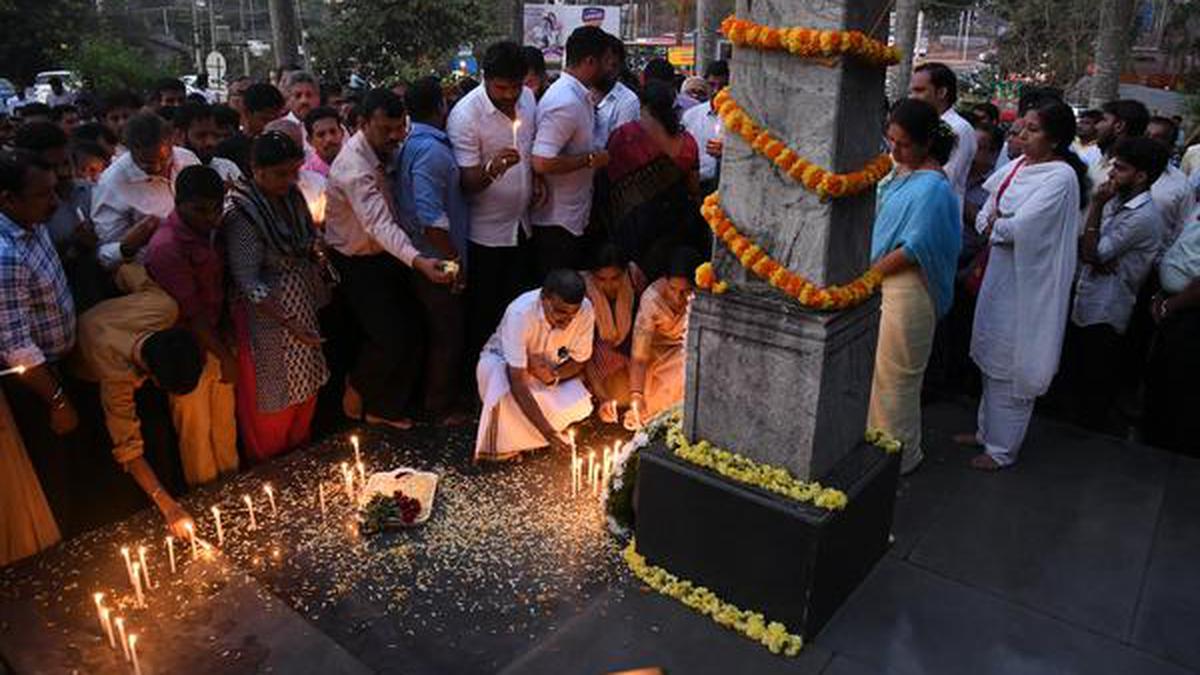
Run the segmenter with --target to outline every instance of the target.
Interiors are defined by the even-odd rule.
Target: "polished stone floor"
[[[801,673],[852,675],[871,673],[1200,673],[1200,462],[1094,435],[1051,421],[1035,420],[1021,464],[997,475],[968,470],[969,451],[952,445],[950,435],[970,429],[974,411],[966,402],[941,402],[926,408],[925,465],[901,484],[891,551],[797,659],[780,658],[629,580],[588,505],[566,501],[565,468],[546,454],[503,470],[479,473],[465,466],[471,433],[419,432],[379,441],[388,460],[435,463],[446,478],[442,510],[428,529],[367,545],[331,532],[312,510],[311,479],[345,458],[344,441],[290,457],[190,497],[199,505],[229,499],[269,477],[282,492],[295,484],[294,504],[280,504],[290,512],[308,507],[307,515],[266,525],[266,532],[229,546],[220,565],[194,568],[158,591],[145,615],[155,672],[418,673],[597,674],[653,665],[670,674]],[[96,634],[83,587],[63,592],[64,575],[120,586],[121,567],[111,560],[113,542],[157,531],[154,514],[146,513],[79,538],[0,575],[0,672],[129,672]],[[266,535],[285,551],[285,562],[260,564],[256,556]],[[194,644],[192,649],[162,650],[167,636]]]

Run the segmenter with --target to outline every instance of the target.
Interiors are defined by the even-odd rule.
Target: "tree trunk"
[[[1100,30],[1097,40],[1094,57],[1094,71],[1089,103],[1089,107],[1096,108],[1119,97],[1119,82],[1123,64],[1129,49],[1130,29],[1134,6],[1133,0],[1103,0],[1100,6],[1099,24]]]
[[[696,21],[695,60],[697,72],[702,73],[705,66],[710,62],[720,58],[719,48],[720,30],[720,22],[733,11],[731,0],[696,0]]]
[[[299,41],[297,16],[296,18],[294,0],[268,0],[270,18],[273,36],[273,46],[276,66],[281,67],[297,65],[303,65],[298,47]]]
[[[889,97],[893,102],[907,96],[916,48],[917,28],[919,9],[919,0],[895,0],[895,45],[900,53],[900,62],[894,69],[890,84]]]
[[[511,13],[510,22],[510,38],[518,44],[524,44],[524,0],[511,0],[509,4]]]

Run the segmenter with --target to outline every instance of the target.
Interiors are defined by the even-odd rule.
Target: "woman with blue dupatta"
[[[921,448],[921,389],[938,319],[946,314],[953,300],[953,283],[961,241],[961,207],[942,169],[955,144],[955,135],[929,104],[914,99],[899,103],[888,118],[887,135],[897,167],[893,179],[880,189],[878,210],[872,238],[873,268],[883,275],[880,327],[868,421],[869,427],[884,430],[903,443],[902,474],[914,471],[924,457]]]

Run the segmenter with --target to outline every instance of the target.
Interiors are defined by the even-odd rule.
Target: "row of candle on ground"
[[[127,632],[124,617],[112,617],[112,610],[104,605],[104,594],[98,592],[93,596],[102,630],[106,636],[111,649],[116,649],[119,641],[125,661],[131,663],[135,675],[141,675],[140,661],[137,649],[139,637],[137,633]],[[147,576],[147,585],[150,580]]]
[[[589,451],[586,461],[583,457],[579,456],[572,437],[572,455],[571,466],[572,496],[577,496],[584,488],[585,477],[584,466],[586,462],[586,475],[587,487],[596,497],[607,486],[612,474],[618,450],[618,445],[614,444],[611,449],[607,446],[603,447],[600,463],[596,462],[596,454],[594,450]]]

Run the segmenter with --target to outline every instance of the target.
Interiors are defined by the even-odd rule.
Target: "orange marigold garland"
[[[868,66],[885,67],[898,64],[900,60],[899,50],[880,41],[875,40],[856,30],[847,31],[823,30],[800,27],[776,28],[729,16],[721,24],[722,31],[735,46],[764,50],[785,50],[801,58],[826,58],[842,56],[852,57]]]
[[[861,193],[873,187],[891,171],[892,160],[889,154],[882,154],[870,161],[862,170],[846,174],[836,174],[817,166],[798,154],[764,128],[757,124],[733,98],[726,87],[711,101],[726,128],[742,137],[755,151],[770,159],[781,171],[822,198],[841,198]]]
[[[714,193],[705,199],[702,213],[714,233],[739,260],[743,266],[778,289],[797,300],[801,304],[812,309],[831,310],[846,309],[864,302],[876,291],[882,280],[882,276],[872,268],[850,283],[840,286],[819,287],[808,280],[792,272],[773,259],[756,244],[738,231],[721,206],[718,193]],[[702,271],[697,269],[697,281],[699,286]],[[711,265],[706,274],[711,274]]]
[[[711,262],[705,262],[695,269],[695,283],[698,288],[709,291],[715,294],[722,294],[728,290],[728,286],[727,282],[717,279],[713,266]]]

